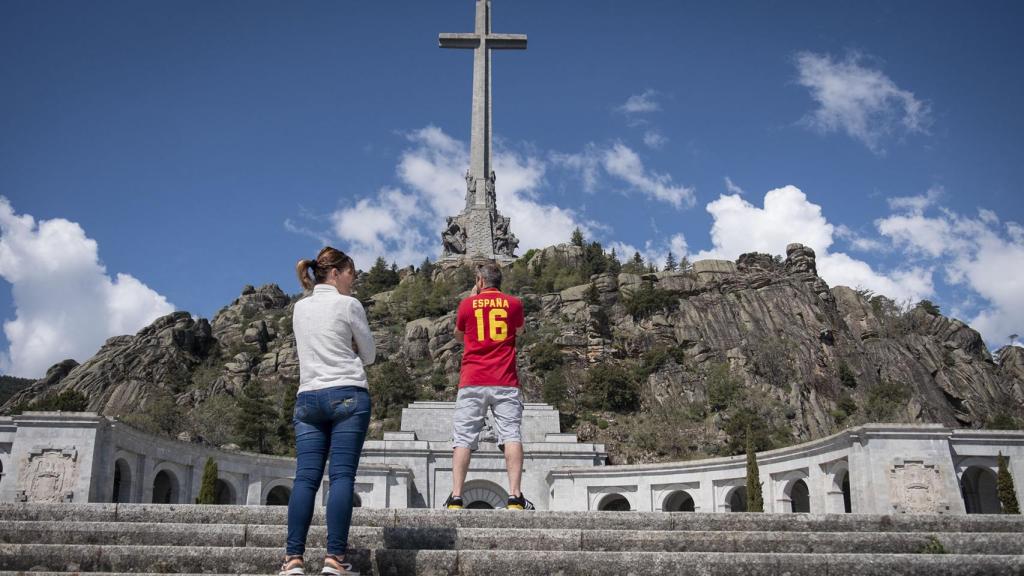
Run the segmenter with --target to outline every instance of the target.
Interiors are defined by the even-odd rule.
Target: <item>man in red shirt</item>
[[[478,267],[474,293],[459,304],[456,320],[456,338],[463,339],[464,345],[459,388],[453,420],[453,491],[444,504],[449,509],[463,509],[462,492],[472,453],[477,448],[477,437],[483,426],[487,408],[491,409],[498,435],[498,445],[504,451],[509,481],[509,496],[506,508],[516,510],[532,510],[535,506],[523,496],[520,486],[523,464],[523,449],[520,429],[523,409],[516,366],[516,337],[524,325],[523,305],[519,299],[501,292],[502,272],[496,264],[491,263]]]

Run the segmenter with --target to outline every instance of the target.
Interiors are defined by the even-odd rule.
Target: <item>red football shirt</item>
[[[519,386],[516,365],[516,330],[524,324],[524,316],[522,304],[518,298],[505,294],[494,288],[487,288],[477,295],[465,299],[459,304],[456,320],[456,329],[465,333],[459,387],[488,385],[497,386]]]

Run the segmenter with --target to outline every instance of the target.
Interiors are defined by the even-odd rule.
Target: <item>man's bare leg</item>
[[[521,480],[524,457],[522,444],[519,442],[509,442],[504,445],[504,453],[509,481],[509,494],[512,496],[521,496]]]
[[[471,458],[471,449],[462,447],[455,447],[453,453],[453,474],[452,495],[461,497],[464,484]]]

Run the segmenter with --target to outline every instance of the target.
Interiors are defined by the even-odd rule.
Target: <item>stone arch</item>
[[[362,502],[361,498],[358,493],[353,492],[352,499],[352,507],[354,508],[358,508],[362,507]]]
[[[154,476],[152,496],[152,502],[158,504],[174,504],[179,503],[181,496],[181,484],[179,478],[172,468],[167,467],[157,470]]]
[[[498,485],[492,482],[484,480],[473,480],[465,483],[462,496],[467,509],[493,509],[504,508],[507,502],[508,494]]]
[[[725,504],[730,512],[747,512],[747,491],[745,485],[739,485],[732,488],[726,495],[725,500]]]
[[[218,505],[228,505],[237,503],[237,495],[235,490],[231,483],[222,478],[218,478],[215,483],[214,491],[215,497],[214,503]]]
[[[133,476],[131,467],[127,460],[119,457],[115,460],[111,501],[115,503],[130,503],[132,500],[133,486]]]
[[[996,475],[990,468],[982,466],[971,466],[964,471],[961,477],[961,488],[967,514],[999,514],[1003,510],[998,497]]]
[[[602,497],[598,503],[598,511],[630,511],[632,508],[630,502],[624,495],[616,493],[611,493]]]
[[[282,505],[288,505],[292,490],[292,481],[285,479],[280,479],[268,483],[264,488],[262,500],[265,505],[275,506]]]
[[[686,490],[678,490],[670,493],[666,496],[662,504],[662,511],[667,512],[691,512],[695,511],[695,502],[692,496]]]
[[[790,482],[785,489],[785,493],[790,503],[790,512],[795,513],[810,513],[810,496],[809,489],[806,483],[803,479],[798,479]]]

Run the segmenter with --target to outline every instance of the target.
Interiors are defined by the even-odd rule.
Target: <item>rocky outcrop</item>
[[[785,258],[762,254],[744,254],[736,261],[702,260],[684,270],[637,274],[598,273],[584,283],[547,294],[523,294],[529,314],[519,364],[528,399],[540,400],[550,374],[530,360],[540,352],[560,358],[571,405],[577,406],[593,367],[619,365],[641,378],[642,411],[649,414],[673,403],[699,407],[708,402],[711,374],[723,366],[795,442],[817,438],[873,416],[907,422],[937,422],[952,426],[981,427],[998,411],[1024,422],[1024,348],[1006,347],[992,358],[978,333],[964,323],[920,308],[904,311],[887,299],[840,286],[830,287],[817,274],[814,250],[792,243]],[[298,382],[298,363],[290,320],[295,300],[273,284],[257,288],[249,286],[209,322],[181,312],[161,318],[135,335],[110,338],[95,356],[79,365],[69,360],[52,367],[47,376],[8,401],[7,407],[70,388],[87,395],[90,410],[117,416],[138,409],[158,390],[170,393],[184,410],[201,410],[210,400],[236,395],[254,381],[270,394],[285,394]],[[399,291],[379,293],[367,303],[381,361],[400,363],[419,387],[438,399],[453,399],[463,346],[454,336],[454,312],[401,323],[386,312]],[[534,275],[544,261],[567,267],[580,266],[584,252],[577,246],[565,244],[534,252],[524,268]],[[722,441],[729,414],[713,413],[694,426],[701,451]],[[466,284],[467,271],[443,262],[433,272],[433,281]],[[635,297],[654,297],[658,307],[633,316]],[[592,420],[575,425],[582,436],[602,433]],[[406,270],[401,282],[411,282],[416,273]],[[876,405],[889,401],[890,412],[879,412]],[[607,440],[614,455],[616,441]],[[629,433],[619,431],[625,443]]]

